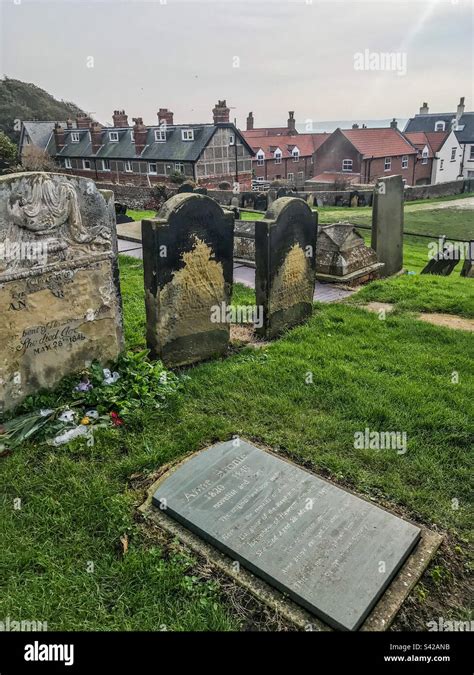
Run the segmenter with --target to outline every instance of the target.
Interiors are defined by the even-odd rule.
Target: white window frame
[[[119,135],[117,131],[110,131],[109,134],[109,141],[112,142],[118,142],[119,140]]]
[[[229,145],[231,146],[235,145],[235,137],[232,133],[229,137]]]
[[[422,164],[425,165],[428,163],[428,151],[425,147],[422,152]]]
[[[183,141],[194,141],[194,130],[192,129],[182,129],[181,133],[181,137]]]
[[[257,166],[264,166],[265,160],[265,154],[263,151],[259,151],[256,156],[257,162]]]
[[[125,160],[124,163],[124,172],[131,173],[133,172],[132,162],[129,160]]]
[[[155,162],[151,162],[153,163],[148,163],[148,174],[151,175],[157,175],[157,163]],[[153,171],[151,170],[151,166],[155,166],[155,170]]]
[[[304,179],[304,173],[303,171],[299,171],[298,174],[298,180],[300,181]]]
[[[166,130],[162,129],[156,129],[154,132],[155,142],[166,142]]]
[[[279,149],[275,151],[274,156],[275,164],[281,164],[282,162],[282,153]]]
[[[389,171],[391,170],[392,158],[390,157],[385,157],[384,160],[384,171]]]
[[[457,148],[455,147],[451,149],[451,160],[449,161],[455,161],[456,159],[456,152]]]
[[[74,143],[78,143],[80,140],[80,136],[79,132],[71,132],[71,142]]]
[[[174,171],[182,174],[185,175],[185,168],[183,163],[175,163],[174,166]]]
[[[470,148],[470,153],[468,162],[469,161],[474,161],[474,145],[471,145]]]
[[[437,131],[445,131],[445,121],[440,120],[435,122],[435,126],[434,130]],[[437,128],[440,126],[441,126],[441,128]]]
[[[291,181],[294,180],[294,174],[293,172],[289,172],[287,175],[287,180]]]
[[[82,166],[83,170],[91,170],[91,161],[88,159],[83,159],[82,162]],[[88,166],[85,165],[88,164]]]
[[[351,159],[343,159],[342,164],[342,171],[345,172],[352,172],[353,168],[353,160]]]
[[[72,169],[71,159],[67,157],[65,158],[64,159],[64,168],[68,169]]]
[[[135,131],[131,130],[130,133],[131,142],[134,142],[135,141],[134,132]]]
[[[102,159],[101,162],[101,168],[100,170],[105,172],[110,171],[110,165],[108,164],[108,160],[104,159]]]
[[[293,149],[292,154],[293,158],[293,162],[297,163],[298,161],[299,163],[300,155],[299,150],[297,149]]]
[[[404,169],[408,169],[408,165],[409,161],[408,155],[403,155],[405,156],[402,156],[401,164],[401,168]]]

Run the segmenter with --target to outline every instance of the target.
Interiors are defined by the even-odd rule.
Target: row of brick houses
[[[238,129],[229,120],[230,110],[224,101],[219,101],[213,109],[213,123],[175,125],[172,112],[162,107],[158,113],[158,124],[150,126],[145,125],[142,118],[134,118],[131,127],[124,111],[116,110],[113,116],[113,127],[105,127],[84,114],[79,115],[75,122],[68,120],[65,124],[58,122],[53,125],[44,148],[56,161],[64,172],[93,178],[100,181],[145,185],[168,182],[177,176],[192,180],[206,187],[217,187],[220,182],[239,183],[242,190],[251,187],[253,150]],[[36,137],[42,136],[43,144],[47,134],[44,122],[25,122],[20,141],[20,153]]]

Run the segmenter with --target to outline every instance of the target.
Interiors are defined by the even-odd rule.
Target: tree
[[[15,164],[17,160],[17,146],[7,137],[5,133],[0,132],[0,169],[4,170]]]
[[[51,156],[45,151],[38,147],[33,145],[28,145],[23,150],[21,159],[22,171],[52,171],[57,170],[57,166]]]

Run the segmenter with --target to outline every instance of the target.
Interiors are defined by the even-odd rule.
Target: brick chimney
[[[67,128],[68,129],[72,129],[73,127],[73,120],[70,118],[68,118],[66,122]]]
[[[390,124],[390,127],[394,129],[397,129],[397,122],[396,118],[393,118]]]
[[[214,124],[229,123],[230,115],[230,110],[226,104],[226,100],[219,100],[215,107],[213,109],[213,114]]]
[[[352,129],[357,129],[359,128],[359,124],[355,123],[353,124],[352,125]]]
[[[246,129],[249,130],[253,130],[254,128],[254,123],[253,112],[249,112],[246,122]]]
[[[171,126],[174,124],[173,119],[173,112],[166,108],[160,108],[157,114],[158,116],[158,122],[160,126],[163,124],[166,126]]]
[[[119,128],[129,127],[128,121],[128,117],[124,110],[115,110],[112,117],[113,121],[113,126]]]
[[[56,122],[54,126],[54,136],[56,148],[58,152],[65,146],[65,135],[64,130],[58,122]]]
[[[294,111],[289,111],[289,117],[287,122],[288,132],[291,135],[297,134],[295,126]]]
[[[94,121],[91,125],[90,130],[92,149],[92,153],[95,154],[97,153],[102,144],[102,127],[99,123]]]
[[[429,113],[429,109],[428,104],[427,102],[424,102],[422,107],[420,107],[419,114],[427,114]]]
[[[91,126],[92,121],[91,117],[85,113],[78,113],[76,117],[76,122],[78,130],[79,129],[87,129]]]
[[[456,118],[456,122],[460,122],[459,121],[461,117],[464,113],[465,106],[464,101],[465,103],[465,97],[461,97],[459,103],[457,107]]]
[[[133,118],[134,125],[133,127],[134,139],[136,154],[140,155],[145,147],[146,143],[147,134],[148,132],[147,128],[143,123],[143,119],[140,117],[136,118]]]

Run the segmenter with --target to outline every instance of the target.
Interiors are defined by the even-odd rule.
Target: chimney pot
[[[465,107],[464,103],[465,99],[465,97],[461,97],[459,103],[457,107],[456,118],[456,122],[459,122],[460,119],[464,113]]]
[[[397,122],[396,118],[393,118],[390,124],[390,127],[396,129],[397,129]]]
[[[420,109],[420,114],[427,114],[429,113],[429,109],[428,104],[427,102],[423,102],[423,104],[421,108]]]
[[[246,129],[249,130],[253,130],[254,126],[254,123],[253,112],[249,112],[246,122]]]
[[[159,125],[168,126],[172,126],[174,123],[173,119],[174,113],[166,108],[160,108],[157,114],[158,116],[158,121]]]
[[[114,110],[113,119],[113,126],[116,127],[120,128],[127,127],[129,126],[128,121],[128,117],[125,112],[124,110]]]
[[[289,117],[287,123],[288,131],[290,135],[293,135],[297,133],[296,131],[294,115],[294,111],[289,111]]]
[[[65,135],[64,130],[58,122],[56,122],[54,126],[54,132],[55,144],[58,152],[59,151],[65,146]]]
[[[143,123],[143,118],[139,117],[133,119],[134,124],[133,128],[135,149],[137,155],[141,155],[146,145],[146,142],[148,131],[147,127]]]
[[[226,104],[226,100],[219,100],[213,109],[213,116],[214,124],[229,123],[230,115],[230,110]]]

